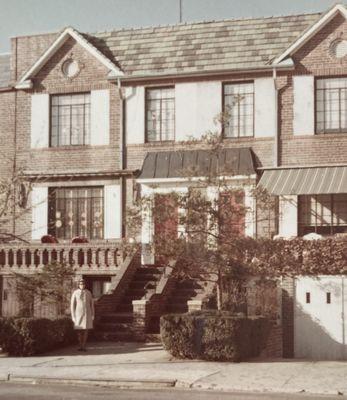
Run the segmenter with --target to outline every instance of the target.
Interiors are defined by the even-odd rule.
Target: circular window
[[[333,56],[339,59],[342,58],[347,55],[347,40],[339,39],[333,42],[330,47],[330,51]]]
[[[65,61],[62,66],[62,71],[65,76],[69,78],[71,78],[77,75],[79,71],[79,65],[77,61],[70,59],[69,59]]]

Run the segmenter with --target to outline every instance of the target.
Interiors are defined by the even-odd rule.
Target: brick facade
[[[146,152],[187,149],[185,143],[151,143],[131,144],[123,143],[126,136],[123,109],[125,103],[121,95],[127,86],[153,86],[193,82],[214,81],[225,82],[246,81],[273,76],[264,55],[264,72],[231,72],[225,70],[217,74],[201,72],[199,76],[183,77],[178,74],[169,78],[148,77],[121,83],[123,90],[117,86],[117,81],[108,79],[108,69],[71,37],[49,60],[33,78],[33,88],[24,90],[8,89],[0,91],[0,139],[2,152],[0,167],[2,175],[10,177],[14,159],[17,167],[29,174],[41,175],[48,186],[95,185],[116,182],[123,186],[123,225],[126,205],[131,205],[136,192],[135,177],[130,173],[123,181],[119,173],[122,169],[135,172],[141,168]],[[293,77],[299,75],[312,75],[319,77],[346,76],[347,56],[337,60],[331,55],[330,44],[339,37],[347,38],[347,23],[343,15],[337,15],[297,51],[292,56],[294,68],[277,71],[278,109],[279,166],[291,166],[347,164],[347,132],[330,134],[313,134],[302,136],[294,136],[293,131],[294,106]],[[67,146],[30,149],[31,95],[35,93],[64,94],[87,92],[98,89],[108,89],[110,93],[110,144],[102,146]],[[56,38],[58,34],[46,34],[12,38],[11,73],[13,86],[37,60]],[[252,138],[225,139],[225,147],[250,147],[254,155],[256,168],[271,167],[275,166],[276,137]],[[284,280],[282,286],[283,356],[292,357],[294,352],[293,333],[293,304],[294,288],[293,281]],[[20,219],[12,221],[6,229],[30,240],[31,215],[30,211]],[[62,72],[62,63],[70,57],[78,59],[82,68],[78,75],[72,79],[67,79]],[[266,226],[260,225],[257,229],[259,235],[276,234],[276,223]],[[144,321],[142,315],[148,305],[138,304],[137,317],[138,331],[142,330]],[[51,173],[66,174],[64,178],[49,178]],[[137,58],[136,50],[132,49],[133,63],[142,61]],[[272,351],[278,355],[279,346],[276,338]],[[202,143],[191,144],[191,149],[201,149]],[[111,52],[103,42],[102,53],[107,54]],[[278,337],[279,327],[273,336]],[[92,42],[99,43],[95,37]],[[180,68],[184,73],[184,64]],[[187,71],[192,66],[187,64]],[[79,174],[86,174],[82,179]],[[289,42],[284,45],[288,46],[293,42]]]

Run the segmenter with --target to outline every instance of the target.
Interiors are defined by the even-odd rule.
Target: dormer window
[[[50,142],[51,147],[82,145],[90,144],[90,93],[83,94],[59,95],[51,95],[51,119]]]

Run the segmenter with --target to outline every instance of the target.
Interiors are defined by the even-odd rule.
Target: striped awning
[[[347,166],[336,166],[332,167],[308,167],[265,170],[258,184],[258,186],[266,189],[270,194],[277,195],[298,195],[321,194],[347,193]]]

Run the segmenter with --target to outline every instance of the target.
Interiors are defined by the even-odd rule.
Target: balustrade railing
[[[40,243],[20,244],[9,243],[0,245],[0,271],[24,269],[35,270],[41,268],[45,265],[55,262],[68,264],[77,269],[89,269],[93,270],[106,269],[116,269],[122,264],[124,257],[119,241],[107,241],[103,242],[77,244],[42,244]]]

